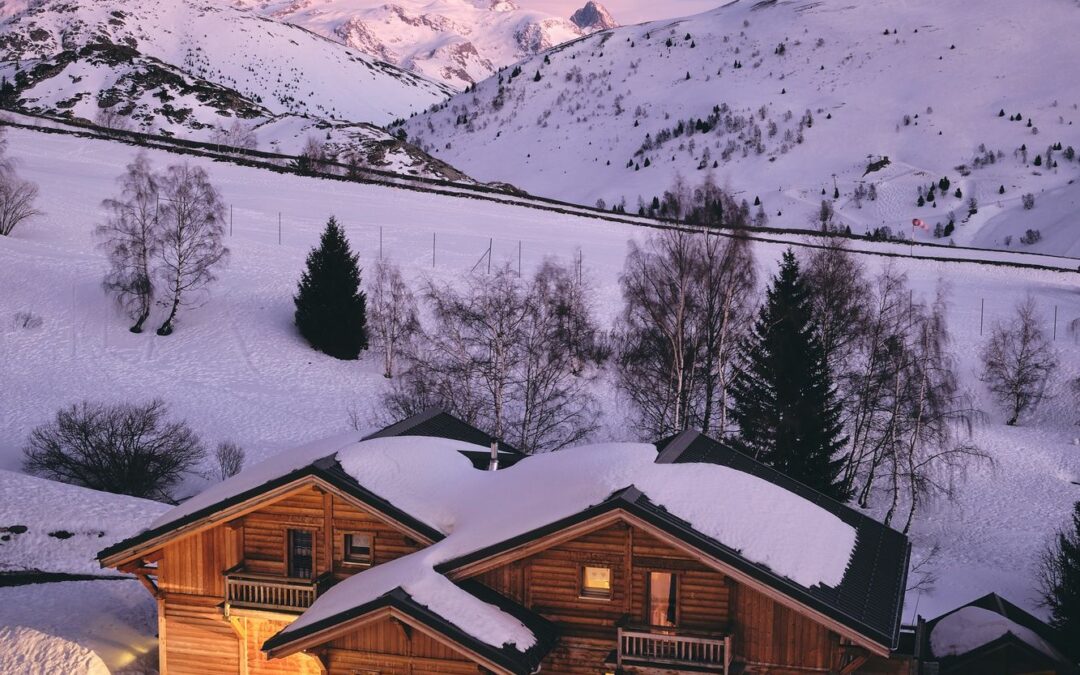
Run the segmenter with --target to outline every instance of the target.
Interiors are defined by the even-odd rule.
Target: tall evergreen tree
[[[1080,501],[1074,507],[1070,525],[1056,534],[1054,541],[1044,554],[1042,562],[1042,587],[1045,605],[1050,609],[1052,626],[1058,630],[1071,658],[1080,660]]]
[[[841,406],[837,402],[824,352],[813,321],[809,293],[793,252],[789,249],[784,255],[779,274],[775,276],[752,332],[743,345],[740,365],[733,384],[731,417],[741,429],[736,444],[744,452],[790,476],[834,498],[843,500],[849,497],[839,479],[842,463],[838,455],[846,441],[840,420]]]
[[[352,253],[344,232],[332,216],[321,236],[320,245],[309,253],[294,301],[296,306],[295,322],[301,334],[314,348],[338,359],[355,360],[368,345],[365,295],[360,289],[360,272],[356,255]]]

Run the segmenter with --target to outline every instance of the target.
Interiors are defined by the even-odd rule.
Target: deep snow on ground
[[[0,672],[13,675],[103,675],[126,673],[157,672],[157,608],[153,597],[136,580],[99,580],[95,581],[74,581],[6,587],[0,587]]]
[[[1070,0],[981,0],[976,8],[964,0],[887,2],[739,0],[692,17],[655,21],[597,34],[525,60],[407,122],[410,139],[477,179],[507,181],[532,193],[591,204],[602,198],[609,207],[624,199],[630,212],[668,188],[678,173],[696,185],[710,169],[718,182],[752,203],[759,196],[773,224],[809,228],[822,199],[831,199],[838,188],[839,223],[859,233],[884,224],[909,234],[915,216],[932,226],[956,218],[955,242],[1004,247],[1004,236],[1012,235],[1011,248],[1074,254],[1079,231],[1051,205],[1056,193],[1080,175],[1080,165],[1056,151],[1057,169],[1034,161],[1053,144],[1080,147],[1080,88],[1074,74],[1076,43],[1047,37],[1080,28],[1080,6]],[[674,132],[680,123],[708,118],[716,106],[727,106],[714,128],[657,142],[665,131]],[[952,186],[931,205],[917,207],[917,189],[948,176]],[[876,185],[878,200],[855,205],[852,193],[858,185]],[[1022,246],[1018,238],[1032,225],[1043,230],[1043,244]],[[1025,192],[1036,195],[1036,209],[1025,213],[1020,198]],[[990,151],[995,163],[975,169],[973,159]],[[966,200],[974,195],[982,207],[969,221]],[[883,170],[867,171],[871,162],[885,156],[892,162]],[[981,235],[981,223],[995,216],[994,235]],[[814,123],[800,132],[800,120],[809,111]]]
[[[248,449],[249,463],[300,443],[347,430],[347,408],[371,409],[384,383],[375,357],[351,363],[335,361],[308,349],[291,326],[292,294],[305,257],[330,213],[339,216],[365,266],[378,255],[381,227],[384,253],[402,263],[411,282],[460,279],[479,261],[492,238],[495,263],[517,264],[519,241],[526,274],[547,254],[568,259],[580,250],[586,272],[595,282],[599,314],[607,321],[619,311],[618,275],[629,239],[645,237],[644,228],[475,200],[277,174],[202,160],[233,209],[232,259],[205,306],[182,313],[174,336],[131,335],[99,288],[104,263],[90,236],[102,198],[114,194],[114,180],[136,151],[127,145],[15,130],[10,135],[10,153],[19,160],[23,174],[41,184],[41,204],[47,214],[0,242],[0,381],[5,385],[5,404],[0,410],[0,468],[17,469],[26,434],[61,406],[86,398],[134,402],[160,395],[210,443],[232,438]],[[958,499],[927,506],[913,536],[917,557],[937,542],[943,551],[930,567],[940,578],[933,593],[910,595],[904,619],[935,615],[992,590],[1036,612],[1034,590],[1035,556],[1053,529],[1063,523],[1080,490],[1080,450],[1076,406],[1063,383],[1080,375],[1080,345],[1064,325],[1080,316],[1080,282],[1076,274],[901,258],[894,262],[908,272],[917,294],[931,294],[940,278],[952,287],[949,317],[962,376],[990,415],[975,437],[996,464],[974,468],[958,482]],[[1054,305],[1058,306],[1058,348],[1063,358],[1055,397],[1018,428],[1007,428],[975,377],[981,301],[985,301],[985,329],[1028,293],[1035,294],[1049,327]],[[636,438],[618,398],[605,394],[603,440],[654,440]],[[772,274],[783,244],[754,244],[762,274]],[[45,321],[37,330],[15,328],[13,314],[32,310]],[[181,158],[155,151],[150,156],[160,166]],[[885,258],[860,256],[870,271],[879,269]],[[284,227],[278,244],[278,212]],[[189,491],[205,484],[192,478]]]
[[[155,517],[168,509],[167,505],[152,501],[102,492],[34,477],[14,471],[0,470],[0,572],[27,571],[115,576],[113,570],[102,570],[96,560],[97,552],[146,528]]]

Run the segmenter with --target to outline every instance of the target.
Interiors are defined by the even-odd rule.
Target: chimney
[[[493,438],[491,442],[491,451],[488,470],[493,471],[498,470],[499,459],[498,458],[498,440]]]

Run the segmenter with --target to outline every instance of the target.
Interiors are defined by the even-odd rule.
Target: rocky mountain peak
[[[582,8],[573,13],[569,20],[582,30],[589,33],[618,27],[619,25],[608,10],[602,5],[594,0],[589,0]]]

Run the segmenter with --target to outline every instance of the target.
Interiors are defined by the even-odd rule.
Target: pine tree
[[[839,479],[843,460],[837,456],[848,439],[842,436],[841,409],[837,401],[824,355],[812,318],[809,293],[793,252],[789,249],[784,255],[779,274],[775,277],[752,333],[742,347],[742,362],[734,379],[732,416],[741,431],[735,445],[744,452],[790,476],[840,501],[849,498]]]
[[[1050,609],[1051,625],[1058,630],[1073,659],[1080,658],[1080,609],[1080,502],[1074,505],[1071,525],[1057,533],[1051,546],[1045,551],[1042,561],[1042,588],[1045,605]]]
[[[320,244],[309,253],[294,301],[296,306],[295,322],[301,334],[314,348],[338,359],[355,360],[368,345],[365,295],[360,289],[360,272],[356,255],[352,253],[344,232],[332,216],[321,236]]]

